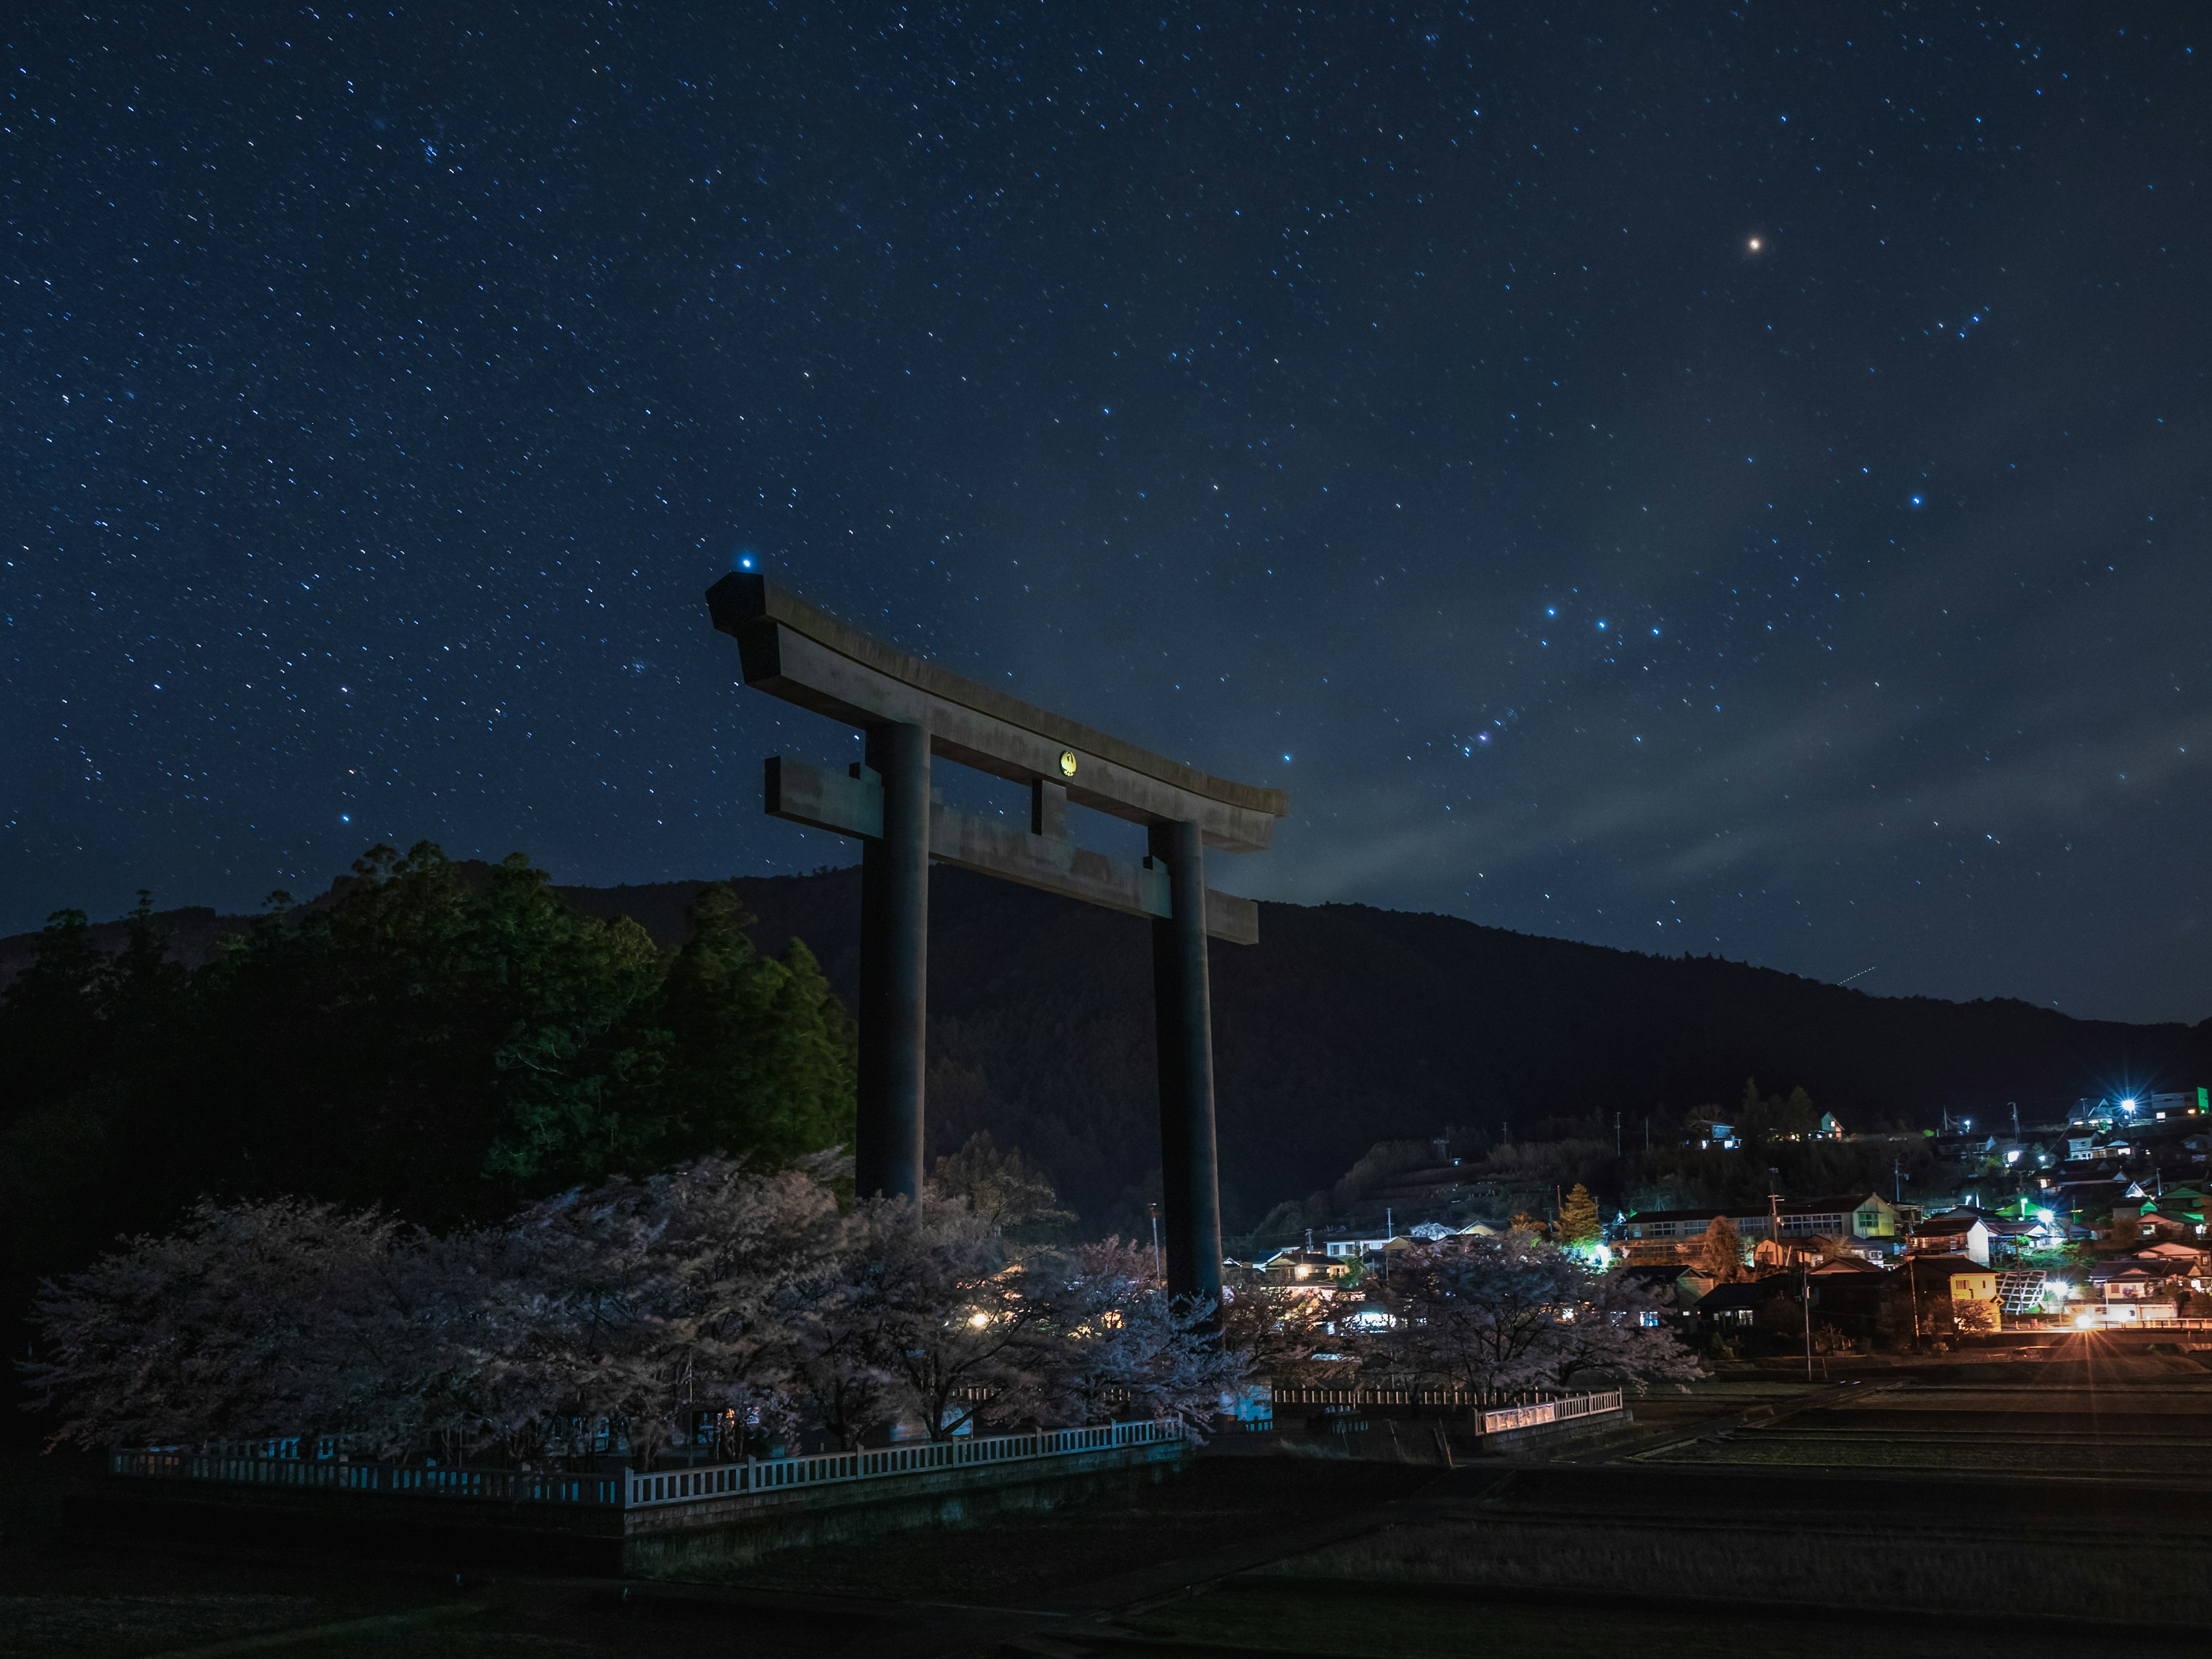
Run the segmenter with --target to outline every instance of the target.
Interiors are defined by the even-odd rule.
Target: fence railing
[[[1472,1390],[1458,1388],[1364,1383],[1349,1385],[1278,1384],[1272,1384],[1272,1398],[1278,1411],[1285,1407],[1349,1410],[1386,1407],[1460,1411],[1537,1401],[1545,1396],[1533,1390]]]
[[[770,1491],[856,1482],[946,1469],[1036,1461],[1176,1442],[1186,1437],[1180,1424],[1146,1421],[994,1437],[959,1437],[945,1442],[919,1442],[853,1452],[707,1466],[691,1469],[629,1474],[624,1504],[630,1508],[654,1507]]]
[[[302,1489],[386,1492],[515,1503],[611,1506],[620,1504],[623,1475],[543,1473],[374,1462],[307,1461],[290,1455],[119,1449],[111,1453],[110,1473],[120,1475],[225,1482]]]
[[[1482,1430],[1486,1435],[1529,1427],[1619,1410],[1623,1403],[1621,1392],[1615,1390],[1557,1399],[1485,1412]]]
[[[1273,1408],[1279,1413],[1289,1407],[1344,1413],[1384,1408],[1482,1413],[1484,1434],[1552,1423],[1620,1409],[1623,1395],[1617,1390],[1558,1397],[1529,1390],[1473,1390],[1458,1388],[1363,1384],[1334,1387],[1277,1383],[1272,1389]]]
[[[2212,1329],[2212,1319],[2139,1317],[2111,1315],[2100,1311],[2085,1323],[2078,1313],[2043,1315],[2003,1315],[2004,1330],[2043,1331],[2052,1333],[2080,1331],[2189,1330]]]
[[[301,1459],[288,1443],[270,1442],[270,1452],[232,1446],[203,1453],[173,1449],[117,1449],[110,1454],[110,1471],[116,1475],[317,1490],[376,1492],[521,1504],[548,1504],[612,1508],[659,1508],[732,1496],[889,1479],[935,1471],[1048,1460],[1180,1442],[1187,1437],[1179,1423],[1145,1421],[1018,1434],[911,1443],[854,1452],[732,1462],[677,1469],[581,1474]]]

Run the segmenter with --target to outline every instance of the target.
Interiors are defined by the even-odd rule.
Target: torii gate
[[[923,1185],[927,872],[932,859],[1152,919],[1159,1074],[1167,1279],[1171,1292],[1214,1297],[1220,1290],[1221,1246],[1206,939],[1256,942],[1257,905],[1204,885],[1204,850],[1264,851],[1288,805],[1285,792],[1219,780],[880,644],[757,574],[730,574],[706,594],[714,627],[738,640],[744,684],[860,729],[866,757],[843,776],[781,756],[766,761],[765,807],[769,814],[860,840],[863,844],[856,1168],[860,1191],[918,1198]],[[1032,817],[1027,832],[934,802],[930,782],[933,755],[1030,787]],[[1147,825],[1150,856],[1133,865],[1076,847],[1067,832],[1069,801]]]

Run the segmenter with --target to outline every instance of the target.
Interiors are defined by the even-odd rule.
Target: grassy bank
[[[1955,1612],[1965,1609],[2158,1626],[2192,1619],[2203,1582],[2202,1539],[2161,1546],[2155,1536],[2061,1544],[2021,1541],[1993,1528],[1985,1537],[1958,1538],[1888,1528],[1810,1528],[1798,1516],[1738,1524],[1660,1516],[1642,1522],[1586,1524],[1486,1519],[1406,1525],[1277,1563],[1254,1576],[1384,1584],[1458,1585],[1515,1591],[1697,1598],[1755,1604],[1782,1601],[1876,1609]]]

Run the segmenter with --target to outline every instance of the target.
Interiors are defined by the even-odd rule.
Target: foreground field
[[[133,1659],[270,1651],[315,1659],[584,1659],[665,1649],[761,1659],[939,1654],[1276,1653],[1454,1659],[1552,1650],[1665,1659],[1747,1645],[1809,1659],[1862,1659],[1869,1651],[1935,1646],[1954,1659],[2008,1659],[2024,1647],[2060,1659],[2201,1652],[2197,1619],[2212,1526],[2199,1505],[2212,1438],[2212,1376],[2190,1358],[2091,1364],[1879,1366],[1823,1384],[1744,1375],[1638,1404],[1633,1426],[1516,1460],[1486,1460],[1455,1469],[1277,1455],[1204,1456],[1174,1479],[976,1524],[774,1554],[738,1583],[693,1587],[479,1574],[358,1559],[69,1533],[58,1524],[61,1488],[96,1473],[26,1460],[0,1479],[0,1659]]]
[[[1258,1584],[1247,1580],[1142,1614],[1130,1622],[1162,1655],[1259,1651],[1355,1659],[1523,1659],[1527,1655],[1564,1652],[1607,1659],[1705,1659],[1731,1650],[1779,1654],[1792,1659],[1863,1659],[1875,1652],[1940,1650],[1947,1659],[2017,1659],[2025,1647],[2042,1659],[2123,1659],[2125,1655],[2201,1654],[2202,1640],[2194,1632],[2102,1631],[2012,1623],[1978,1629],[1968,1622],[1831,1610],[1776,1613],[1739,1606],[1591,1605],[1586,1598],[1512,1599],[1425,1595],[1402,1586]]]
[[[1291,1585],[1320,1581],[1376,1588],[1402,1583],[1554,1595],[1562,1600],[1595,1590],[1618,1596],[1766,1605],[1783,1602],[1903,1612],[1955,1613],[1964,1585],[2004,1585],[1997,1612],[2157,1626],[2194,1619],[2203,1583],[2204,1538],[2140,1540],[2076,1532],[2066,1540],[2026,1540],[2002,1524],[1980,1529],[1824,1523],[1795,1509],[1786,1493],[1772,1492],[1766,1513],[1731,1522],[1674,1514],[1649,1525],[1545,1519],[1466,1519],[1403,1526],[1269,1565],[1256,1574]]]

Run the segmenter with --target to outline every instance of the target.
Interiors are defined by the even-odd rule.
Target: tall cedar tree
[[[1595,1243],[1601,1236],[1601,1224],[1597,1204],[1584,1185],[1577,1182],[1566,1195],[1562,1205],[1557,1225],[1557,1236],[1560,1243],[1571,1245]]]
[[[1742,1257],[1741,1232],[1730,1218],[1722,1215],[1714,1217],[1707,1228],[1695,1264],[1698,1270],[1718,1283],[1736,1283],[1747,1277]]]
[[[720,884],[702,890],[692,910],[693,934],[666,974],[660,1019],[675,1044],[660,1093],[667,1104],[659,1128],[671,1144],[728,1152],[748,1151],[776,1161],[850,1140],[854,1125],[855,1058],[852,1028],[810,951],[796,940],[781,962],[757,955],[746,930],[752,922],[732,889]]]

